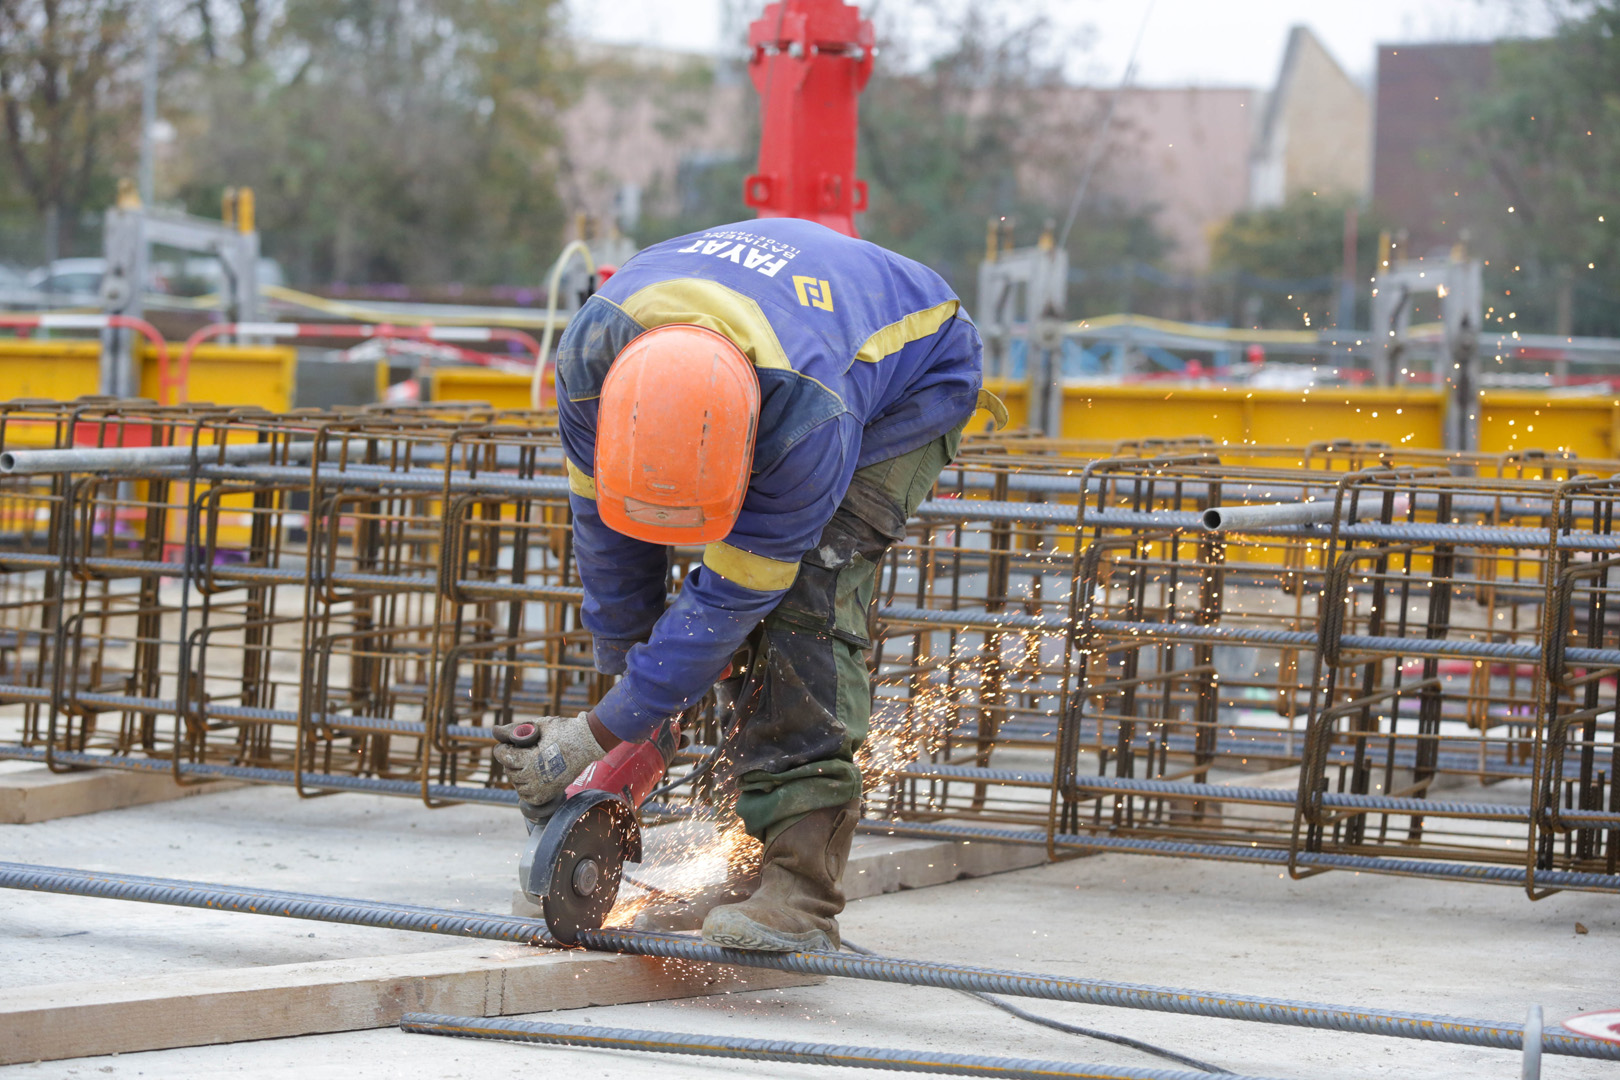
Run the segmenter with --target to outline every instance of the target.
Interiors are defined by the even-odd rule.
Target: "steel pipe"
[[[312,478],[308,467],[250,462],[241,465],[202,461],[193,467],[191,448],[168,447],[100,450],[8,451],[0,455],[0,474],[13,475],[80,471],[144,473],[156,478],[185,479],[194,473],[203,480],[307,486]],[[1397,522],[1341,524],[1337,531],[1341,539],[1399,543],[1620,552],[1620,535],[1573,531],[1554,536],[1546,529]],[[566,477],[515,477],[505,474],[481,475],[465,471],[416,468],[394,470],[375,464],[346,464],[341,468],[315,467],[315,478],[319,483],[429,493],[445,491],[517,498],[565,498],[569,492]],[[1297,520],[1255,521],[1248,511],[1283,514],[1304,507],[1326,506],[1324,521],[1332,519],[1331,504],[1318,503],[1216,508],[1202,512],[1170,511],[1086,510],[1082,524],[1087,528],[1207,529],[1208,515],[1218,514],[1223,531],[1233,529],[1232,514],[1249,517],[1241,530],[1259,535],[1321,537],[1320,530]],[[919,505],[916,520],[1018,522],[1063,525],[1078,521],[1078,508],[1062,504],[995,502],[986,500],[930,499]],[[79,459],[75,455],[108,453],[105,458]],[[140,454],[171,454],[176,456],[140,458]],[[48,454],[70,456],[56,459],[35,457]],[[65,464],[81,460],[92,461],[89,465]],[[258,452],[259,443],[242,448]]]
[[[1267,627],[1225,626],[1116,620],[1094,620],[1088,627],[1116,636],[1122,646],[1134,643],[1128,639],[1195,641],[1251,646],[1290,646],[1315,650],[1320,640],[1315,631],[1293,631]],[[1337,639],[1342,648],[1396,654],[1455,657],[1469,659],[1494,659],[1536,663],[1542,659],[1542,649],[1535,644],[1461,639],[1441,639],[1345,634]],[[1583,666],[1620,667],[1620,650],[1567,647],[1562,651],[1567,662]],[[1062,624],[1059,620],[1021,616],[1029,629],[1056,629]],[[918,615],[915,621],[939,621]]]
[[[492,497],[533,498],[566,498],[569,490],[567,478],[544,476],[526,478],[500,474],[477,474],[462,470],[409,469],[393,470],[374,465],[330,466],[323,462],[314,469],[315,483],[330,486],[339,484],[361,489],[385,489],[432,494],[447,491],[457,494],[486,494]],[[196,470],[199,478],[219,482],[249,482],[308,487],[312,479],[311,470],[306,467],[268,465],[243,467],[204,465]],[[189,474],[189,470],[155,471],[171,478],[181,478]]]
[[[1299,795],[1293,790],[1104,776],[1078,776],[1066,786],[1072,790],[1102,794],[1117,792],[1148,797],[1174,797],[1270,805],[1295,806]],[[1405,797],[1332,793],[1320,795],[1321,805],[1330,808],[1382,813],[1528,822],[1532,816],[1531,807],[1511,804],[1460,803]],[[986,769],[968,766],[919,762],[900,769],[901,775],[923,779],[959,780],[963,782],[1008,784],[1049,788],[1054,781],[1050,772]],[[1582,819],[1596,823],[1620,823],[1620,813],[1581,810]]]
[[[0,759],[32,761],[85,768],[115,768],[132,771],[178,775],[199,779],[232,779],[258,783],[326,790],[395,795],[420,798],[425,793],[434,800],[517,806],[519,799],[512,789],[433,783],[425,785],[419,780],[394,780],[377,777],[332,774],[213,763],[181,762],[177,765],[170,760],[54,750],[10,744],[0,746]]]
[[[1331,521],[1336,517],[1334,501],[1322,501],[1210,507],[1202,512],[1201,523],[1207,532],[1242,531],[1284,525],[1305,525]]]
[[[149,447],[84,447],[32,450],[8,450],[0,453],[0,475],[45,475],[154,469],[188,465],[194,460],[202,463],[248,465],[272,462],[284,456],[294,459],[309,456],[313,443],[302,442],[290,444],[248,443],[218,445]]]
[[[998,478],[1005,475],[1007,490],[1042,494],[1078,496],[1082,490],[1080,476],[1058,476],[1012,469],[1004,472],[992,468],[981,460],[948,467],[941,477],[941,487],[949,488],[958,486],[976,491],[992,489]],[[1540,504],[1498,495],[1481,495],[1459,488],[1446,491],[1445,504],[1450,513],[1477,513],[1495,517],[1546,516],[1554,512],[1550,502]],[[1286,482],[1273,479],[1235,483],[1221,480],[1221,490],[1226,497],[1241,497],[1247,494],[1283,501],[1323,500],[1331,498],[1338,477],[1331,483],[1324,480],[1314,483]],[[1422,481],[1416,481],[1417,489],[1406,494],[1410,507],[1420,511],[1435,512],[1443,502],[1438,491],[1422,489]],[[1118,483],[1095,475],[1084,485],[1087,495],[1105,494]],[[1381,497],[1382,487],[1362,488],[1364,498]],[[1077,507],[1070,502],[1065,507],[1072,512]]]

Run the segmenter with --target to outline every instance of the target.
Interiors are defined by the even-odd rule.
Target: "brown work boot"
[[[703,936],[706,942],[724,947],[770,952],[837,951],[841,942],[835,916],[843,910],[845,902],[840,879],[848,857],[859,812],[859,799],[843,805],[814,811],[779,834],[764,850],[759,886],[746,901],[712,908],[703,924]]]

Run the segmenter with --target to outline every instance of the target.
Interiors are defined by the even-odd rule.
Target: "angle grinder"
[[[563,944],[575,944],[580,931],[600,928],[616,902],[625,862],[639,863],[643,854],[638,809],[664,776],[679,744],[679,718],[666,720],[646,742],[620,744],[580,774],[563,795],[542,806],[520,802],[530,835],[519,869],[520,886],[527,899],[541,908],[550,934]],[[518,724],[511,732],[517,745],[540,736],[536,724]]]

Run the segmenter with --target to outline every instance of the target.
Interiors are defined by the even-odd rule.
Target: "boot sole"
[[[785,953],[818,951],[837,952],[840,946],[833,936],[820,929],[796,933],[781,931],[761,924],[739,913],[725,912],[716,908],[704,922],[702,935],[705,942],[723,947],[742,950]]]

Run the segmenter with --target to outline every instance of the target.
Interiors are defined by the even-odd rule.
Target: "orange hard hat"
[[[636,337],[615,357],[604,382],[599,401],[594,470],[599,514],[607,525],[622,534],[657,544],[705,544],[729,535],[748,489],[760,404],[759,380],[748,358],[725,336],[697,325],[673,324],[655,328]]]

